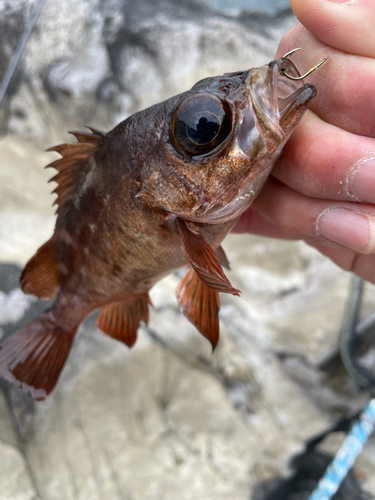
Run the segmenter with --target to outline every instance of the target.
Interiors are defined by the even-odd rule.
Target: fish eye
[[[232,118],[229,105],[215,96],[202,94],[189,97],[182,101],[176,108],[172,116],[170,127],[170,137],[175,148],[191,156],[207,154],[223,143],[228,136],[231,130]]]

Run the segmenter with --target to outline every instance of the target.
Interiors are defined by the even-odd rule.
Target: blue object
[[[366,442],[374,430],[375,426],[375,397],[368,404],[359,418],[358,422],[354,425],[342,444],[336,455],[310,497],[309,500],[330,500],[337,491],[346,476],[353,465],[357,457],[362,450],[363,446]]]

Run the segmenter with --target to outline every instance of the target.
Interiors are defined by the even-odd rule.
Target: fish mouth
[[[268,65],[250,70],[246,81],[247,91],[249,95],[249,107],[244,113],[244,118],[238,130],[238,143],[242,151],[250,157],[254,157],[254,149],[258,150],[263,146],[269,152],[282,148],[295,128],[312,98],[317,94],[314,85],[304,84],[302,80],[294,80],[289,77],[300,78],[300,74],[294,64],[288,58],[282,57],[269,63]]]

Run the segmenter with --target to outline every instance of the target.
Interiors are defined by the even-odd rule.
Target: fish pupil
[[[211,113],[205,112],[203,113],[198,113],[191,118],[187,124],[186,131],[189,138],[196,144],[201,145],[205,145],[210,143],[217,135],[220,129],[221,123],[218,117]]]
[[[171,141],[176,150],[190,156],[197,156],[209,153],[217,148],[223,143],[230,133],[232,124],[232,117],[229,105],[214,95],[208,94],[198,94],[193,96],[188,97],[177,106],[172,116],[170,127],[170,133]]]

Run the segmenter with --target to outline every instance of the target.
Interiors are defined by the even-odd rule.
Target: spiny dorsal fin
[[[209,287],[199,278],[194,269],[190,269],[180,283],[177,289],[176,293],[180,308],[185,317],[200,331],[200,333],[210,341],[214,350],[217,344],[219,337],[219,323],[218,314],[220,307],[220,301],[218,292]]]
[[[202,281],[209,287],[218,292],[230,293],[234,295],[240,295],[240,291],[232,287],[221,266],[214,252],[208,243],[206,243],[202,235],[190,229],[184,220],[178,219],[177,225],[186,252],[193,268]]]
[[[58,204],[57,213],[60,215],[66,205],[74,196],[79,190],[84,180],[91,168],[93,159],[100,143],[105,136],[105,133],[90,127],[88,127],[93,133],[77,132],[69,132],[76,137],[78,142],[74,144],[63,144],[49,148],[47,151],[54,151],[60,153],[62,158],[49,164],[46,168],[54,168],[59,172],[48,182],[55,181],[58,185],[53,192],[57,194],[57,198],[54,204]]]
[[[47,300],[53,297],[57,293],[59,286],[59,271],[56,250],[56,242],[53,237],[49,240],[38,249],[36,253],[28,262],[21,276],[21,287],[24,293],[34,295],[41,299]]]
[[[148,306],[151,302],[147,294],[141,294],[123,301],[116,302],[106,305],[102,310],[97,320],[98,327],[106,334],[124,343],[129,347],[133,346],[137,337],[137,332],[141,320],[148,324],[149,317]]]

